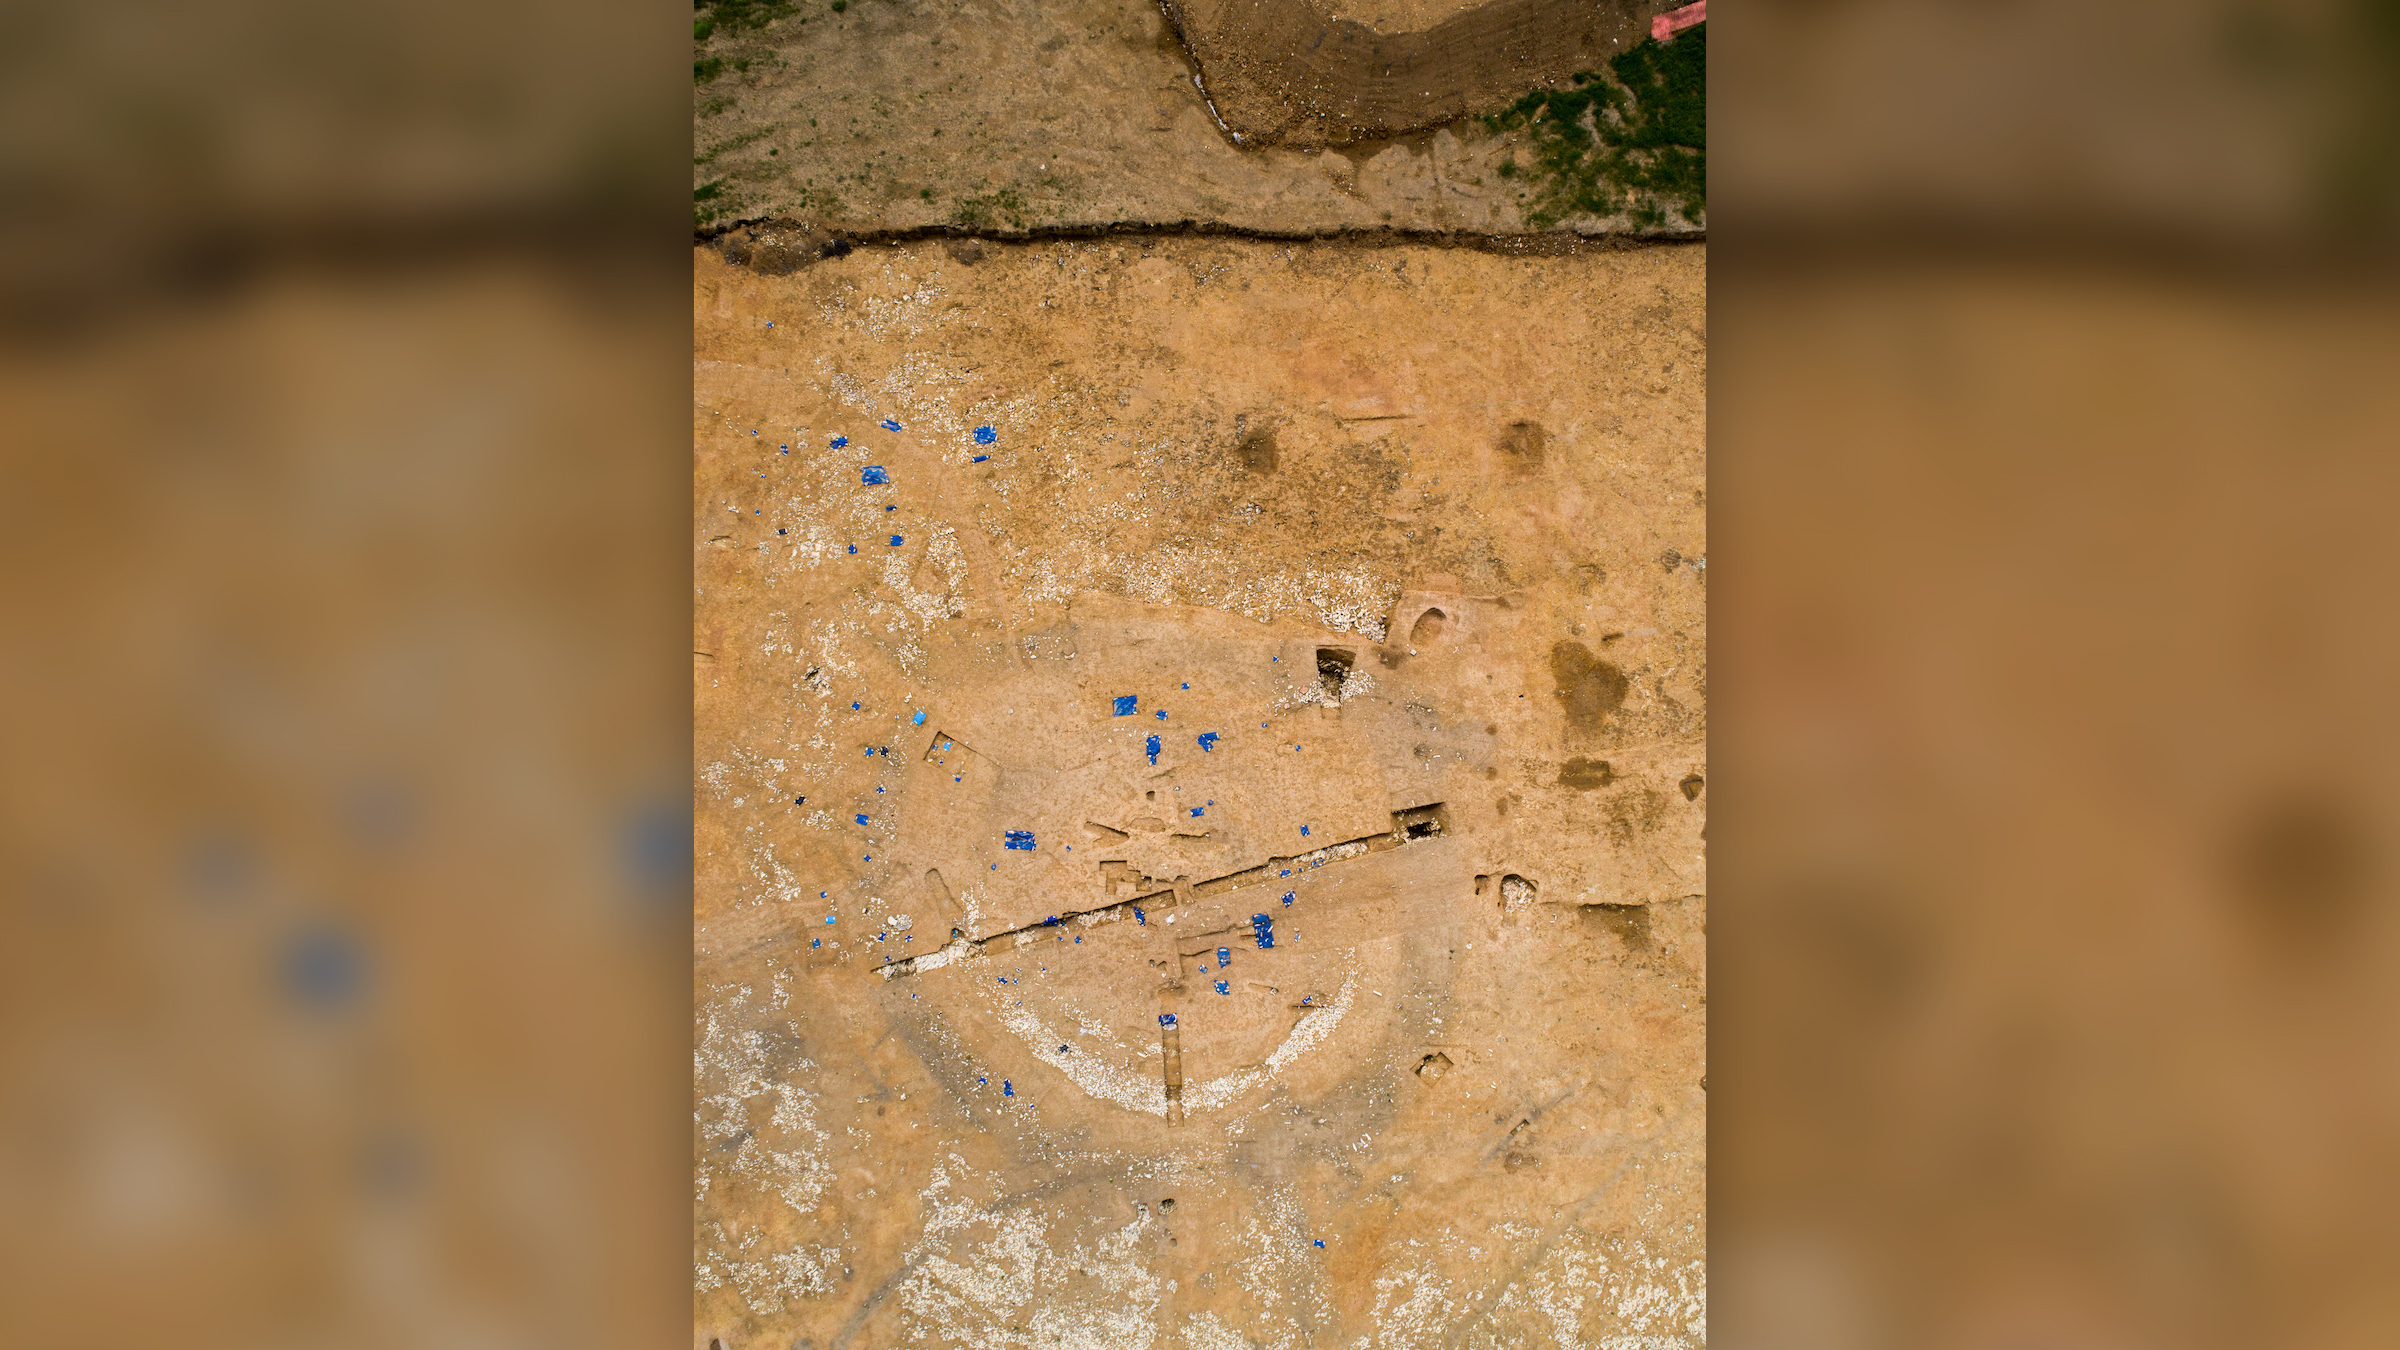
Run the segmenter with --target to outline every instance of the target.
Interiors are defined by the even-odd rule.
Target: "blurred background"
[[[7,7],[0,35],[0,713],[0,1342],[31,1346],[658,1346],[688,1336],[688,172],[687,17],[673,4],[302,6],[279,0]]]
[[[2040,1348],[2399,1345],[2400,919],[2393,907],[2395,488],[2400,488],[2400,328],[2392,275],[2400,178],[2400,4],[1809,1],[1720,8],[1712,41],[1712,1239],[1713,1331],[1722,1346]]]
[[[152,2],[0,12],[0,859],[0,1323],[10,1344],[650,1346],[688,1338],[688,36],[677,4],[442,3],[370,10]],[[1765,1],[1714,15],[1712,261],[1715,583],[1713,1226],[1717,1338],[1740,1347],[2386,1346],[2400,1342],[2400,1077],[2391,728],[2400,130],[2400,4]]]

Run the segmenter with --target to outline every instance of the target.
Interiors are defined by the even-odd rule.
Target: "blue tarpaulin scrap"
[[[904,537],[900,535],[891,535],[889,541],[891,547],[898,547],[902,545],[904,541]]]
[[[1133,714],[1137,711],[1138,695],[1133,695],[1114,696],[1112,700],[1112,716],[1124,716]]]
[[[1228,981],[1223,980],[1214,981],[1216,992],[1221,995],[1226,995],[1230,993]]]
[[[1197,739],[1197,743],[1204,752],[1213,752],[1213,745],[1219,738],[1219,734],[1213,732],[1200,735]]]
[[[1281,898],[1284,907],[1288,907],[1292,904],[1295,897],[1295,892],[1286,891]]]
[[[865,466],[862,470],[861,482],[865,485],[883,485],[889,482],[888,474],[884,466]]]
[[[1274,945],[1271,915],[1264,913],[1253,914],[1251,921],[1257,946],[1261,949],[1270,949]]]
[[[1305,824],[1300,827],[1300,834],[1304,837],[1310,836],[1310,827]]]
[[[1134,911],[1137,919],[1137,923],[1141,926],[1146,926],[1146,913],[1137,906]]]
[[[1004,848],[1031,851],[1035,851],[1035,838],[1033,832],[1026,830],[1011,830],[1004,832]]]
[[[978,444],[990,444],[995,442],[997,437],[996,428],[989,424],[976,427],[973,432],[974,441]]]
[[[977,455],[972,458],[972,463],[982,463],[989,460],[991,456],[987,455]]]
[[[1156,765],[1161,748],[1161,738],[1154,734],[1148,737],[1146,743],[1146,751],[1150,765]]]
[[[830,448],[837,449],[844,448],[849,444],[847,436],[834,436],[829,441]]]
[[[1219,968],[1224,968],[1229,965],[1230,951],[1227,947],[1220,946],[1217,950],[1217,957]]]
[[[1176,1015],[1171,1013],[1164,1013],[1159,1016],[1159,1024],[1165,1028],[1171,1028],[1177,1025]]]
[[[1190,815],[1195,818],[1201,817],[1204,813],[1204,808],[1196,807],[1190,809]]]
[[[1168,716],[1167,710],[1159,709],[1154,713],[1158,720],[1166,720]]]
[[[902,430],[902,425],[897,419],[887,418],[882,420],[879,424],[884,430],[896,432]]]
[[[865,825],[869,823],[869,819],[868,815],[862,813],[855,816],[856,824]]]

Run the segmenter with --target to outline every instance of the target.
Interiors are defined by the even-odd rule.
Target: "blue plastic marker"
[[[973,432],[974,441],[978,444],[993,444],[997,439],[996,427],[987,424],[976,427]]]
[[[1230,952],[1229,948],[1221,946],[1217,950],[1217,957],[1220,970],[1229,965]]]
[[[1134,695],[1113,696],[1112,703],[1112,716],[1118,716],[1132,715],[1137,709],[1138,696]]]
[[[1222,995],[1226,995],[1230,993],[1228,981],[1223,980],[1215,981],[1215,989],[1218,994]]]
[[[866,466],[862,469],[861,484],[866,485],[881,485],[888,484],[889,478],[887,471],[883,466]]]
[[[830,448],[837,449],[844,448],[849,444],[847,436],[835,436],[830,439],[829,444]]]
[[[1203,734],[1197,738],[1197,743],[1204,752],[1213,752],[1213,745],[1219,738],[1219,734],[1213,732]]]
[[[926,719],[926,713],[921,709],[916,711],[912,719],[912,725],[922,725]]]
[[[896,432],[902,430],[902,425],[897,419],[887,418],[881,421],[879,425],[886,431]]]
[[[1148,737],[1146,743],[1146,751],[1150,765],[1156,765],[1161,748],[1161,738],[1154,734]]]

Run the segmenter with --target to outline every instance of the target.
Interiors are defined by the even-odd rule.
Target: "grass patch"
[[[721,28],[731,33],[746,29],[754,30],[763,28],[773,21],[791,16],[799,9],[796,0],[695,0],[695,41],[705,41],[708,32]]]
[[[720,178],[698,186],[694,191],[694,229],[704,229],[733,215],[736,205],[735,199],[725,192],[725,180]]]
[[[695,85],[704,85],[714,81],[722,74],[727,62],[721,57],[708,57],[695,61],[693,66]]]
[[[775,128],[765,127],[737,135],[714,146],[694,157],[693,164],[697,167],[709,165],[726,152],[744,148],[771,134]]]
[[[1547,228],[1570,216],[1626,214],[1638,229],[1664,226],[1672,208],[1693,226],[1705,224],[1706,23],[1684,30],[1671,44],[1647,41],[1612,59],[1607,73],[1579,72],[1568,90],[1537,90],[1484,121],[1490,131],[1528,130],[1533,140],[1532,165],[1520,167],[1513,157],[1498,167],[1502,177],[1526,179],[1525,219],[1532,228]]]
[[[1013,189],[1004,189],[999,192],[960,200],[956,206],[957,223],[972,228],[986,226],[1003,220],[1014,228],[1022,229],[1025,225],[1023,198]]]

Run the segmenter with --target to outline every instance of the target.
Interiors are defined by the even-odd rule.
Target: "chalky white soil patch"
[[[752,988],[742,986],[706,1009],[694,1067],[697,1106],[694,1128],[704,1140],[737,1140],[731,1163],[700,1171],[697,1184],[703,1192],[726,1176],[770,1194],[796,1215],[809,1213],[834,1179],[828,1159],[830,1135],[819,1123],[818,1102],[796,1076],[817,1067],[803,1058],[777,1067],[764,1031],[732,1027],[754,995]],[[704,1289],[732,1281],[754,1313],[780,1312],[790,1298],[829,1293],[828,1268],[841,1265],[841,1251],[834,1243],[799,1243],[779,1248],[758,1225],[735,1236],[722,1223],[706,1225],[694,1282]]]
[[[911,1344],[929,1343],[1053,1350],[1148,1350],[1158,1338],[1158,1309],[1165,1281],[1150,1271],[1140,1249],[1144,1232],[1155,1220],[1146,1213],[1089,1238],[1058,1237],[1055,1230],[1072,1225],[1030,1204],[994,1209],[962,1193],[979,1175],[955,1153],[937,1166],[922,1197],[925,1215],[922,1239],[908,1251],[899,1296]]]

